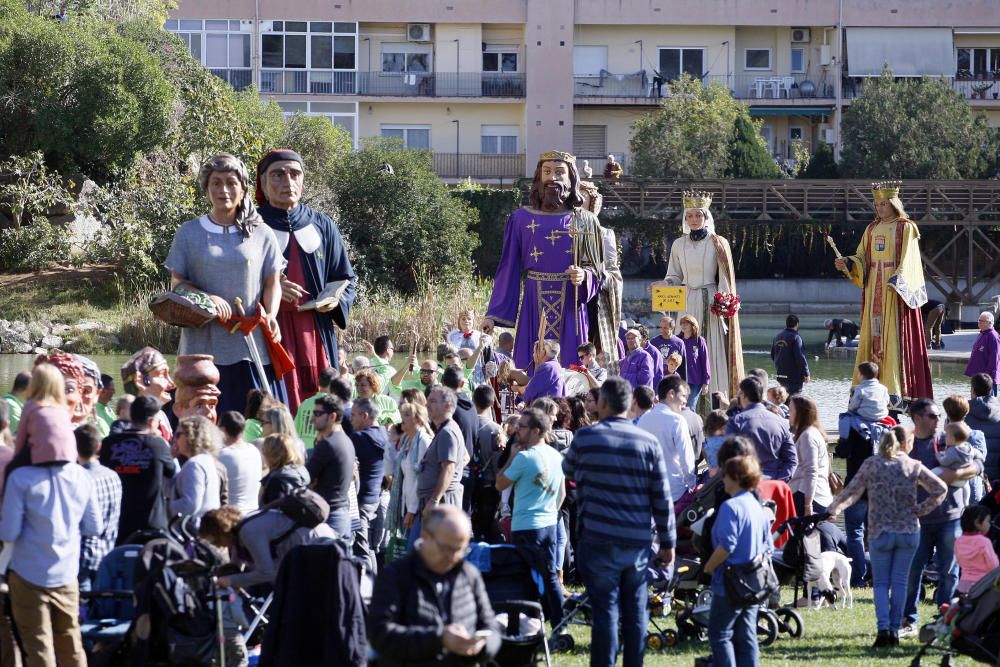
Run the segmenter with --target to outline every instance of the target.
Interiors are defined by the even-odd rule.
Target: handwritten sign
[[[658,286],[652,288],[652,311],[657,312],[678,312],[686,310],[686,288],[682,286]]]

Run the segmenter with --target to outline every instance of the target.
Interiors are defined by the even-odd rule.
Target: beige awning
[[[955,76],[956,66],[952,28],[897,28],[875,27],[847,27],[847,52],[848,72],[851,77],[872,77],[880,75],[884,67],[888,66],[896,77],[943,76]]]

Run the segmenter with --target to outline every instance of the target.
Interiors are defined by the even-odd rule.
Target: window
[[[384,43],[382,47],[382,72],[391,73],[420,73],[432,71],[432,60],[431,45],[415,44],[394,44]]]
[[[805,48],[791,48],[791,73],[802,73],[806,72]]]
[[[519,127],[515,125],[481,125],[481,154],[518,154],[518,141]]]
[[[574,125],[573,132],[573,151],[579,157],[597,158],[596,157],[604,158],[608,155],[607,144],[607,125]]]
[[[406,125],[399,125],[389,126],[383,125],[381,128],[381,137],[393,138],[393,137],[402,139],[405,147],[409,149],[430,150],[430,126]]]
[[[804,138],[804,131],[802,127],[793,127],[795,126],[789,128],[789,142],[802,142]]]
[[[519,56],[516,46],[486,46],[482,55],[483,60],[482,69],[483,72],[517,72]]]
[[[278,103],[286,117],[299,112],[312,116],[326,116],[334,125],[344,128],[351,137],[353,145],[357,143],[356,127],[357,127],[358,106],[357,102],[295,102],[279,101]]]
[[[771,70],[771,49],[757,48],[744,50],[745,57],[744,70]]]
[[[167,20],[164,27],[185,42],[192,57],[210,69],[212,73],[229,82],[235,89],[240,90],[250,85],[252,81],[251,64],[251,25],[249,21],[221,19],[209,20]]]
[[[682,74],[686,74],[700,81],[705,73],[704,66],[704,48],[659,48],[659,75],[667,81],[677,80]]]
[[[351,71],[356,70],[357,35],[356,24],[350,23],[279,21],[263,21],[262,25],[261,48],[261,68]],[[350,34],[336,34],[344,28],[355,31]]]
[[[770,125],[762,125],[759,132],[764,139],[767,145],[769,151],[773,154],[774,150],[773,131]]]
[[[601,71],[607,69],[607,46],[575,46],[573,53],[574,76],[600,76]]]
[[[1000,70],[1000,46],[990,48],[960,48],[956,49],[957,57],[956,69],[959,76],[989,74]]]

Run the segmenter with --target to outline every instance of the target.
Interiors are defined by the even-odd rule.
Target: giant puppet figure
[[[836,259],[834,266],[848,274],[852,283],[862,288],[862,319],[853,384],[860,382],[856,366],[866,361],[875,361],[879,367],[879,381],[888,388],[890,395],[897,401],[933,396],[921,307],[928,300],[922,268],[917,225],[907,217],[899,196],[901,182],[873,183],[873,194],[877,217],[865,230],[855,255]]]
[[[537,339],[556,339],[560,345],[560,360],[563,367],[578,363],[577,346],[593,339],[606,352],[617,348],[614,338],[605,342],[599,332],[589,332],[587,305],[597,296],[601,284],[604,251],[601,230],[595,215],[584,209],[574,157],[565,152],[551,151],[540,155],[529,195],[529,206],[514,211],[507,221],[503,246],[492,295],[483,323],[484,330],[491,331],[495,324],[516,329],[513,360],[519,368],[527,368],[532,361],[532,352]],[[599,329],[615,332],[611,322]]]
[[[683,235],[672,243],[665,282],[671,285],[682,285],[686,287],[686,309],[678,315],[691,314],[697,321],[708,348],[710,376],[709,386],[702,389],[701,396],[708,398],[715,390],[734,397],[745,374],[738,314],[728,318],[713,313],[711,308],[716,293],[736,294],[735,269],[729,242],[725,238],[716,234],[711,210],[711,194],[706,192],[684,192],[683,197]]]
[[[302,158],[293,150],[272,150],[258,163],[256,200],[261,217],[274,231],[288,265],[281,280],[282,302],[278,315],[283,344],[293,358],[296,369],[284,376],[290,407],[294,413],[303,399],[318,393],[318,372],[338,363],[336,326],[344,330],[355,298],[357,280],[338,227],[332,219],[300,202],[303,191],[304,169]]]

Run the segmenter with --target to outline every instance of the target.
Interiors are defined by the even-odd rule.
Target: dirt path
[[[26,287],[44,284],[51,285],[61,285],[91,283],[108,279],[113,275],[113,267],[109,265],[88,265],[81,267],[64,267],[60,266],[30,273],[0,274],[0,289],[8,287]]]

